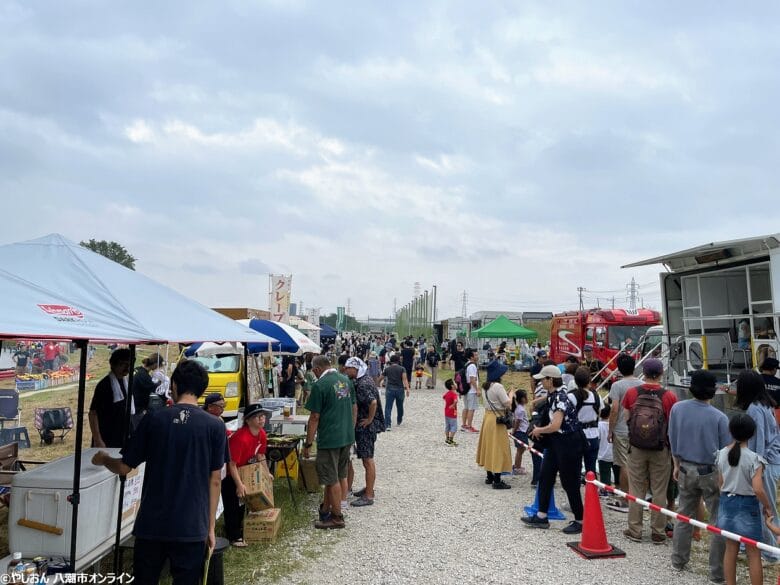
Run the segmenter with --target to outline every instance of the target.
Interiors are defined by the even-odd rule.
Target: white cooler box
[[[70,557],[72,507],[66,498],[72,493],[74,456],[72,455],[51,462],[29,471],[18,473],[13,477],[8,527],[10,551],[22,552],[22,557],[32,557],[40,555]],[[120,478],[105,468],[92,465],[91,458],[99,449],[92,448],[83,450],[82,455],[76,568],[80,568],[109,552],[115,537]],[[140,502],[144,464],[127,477],[123,507],[122,535],[130,535]],[[63,529],[63,533],[59,535],[16,524],[19,519],[25,519]],[[114,457],[119,457],[119,449],[106,449]]]

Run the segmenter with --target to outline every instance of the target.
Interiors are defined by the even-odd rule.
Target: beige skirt
[[[479,466],[492,473],[512,471],[512,462],[510,446],[510,439],[505,425],[496,423],[496,415],[491,411],[486,411],[484,415],[477,448],[476,461]]]

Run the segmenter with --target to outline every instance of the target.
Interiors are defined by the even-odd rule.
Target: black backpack
[[[468,394],[470,390],[470,383],[467,376],[467,372],[468,364],[465,366],[455,374],[454,380],[458,394],[464,396]]]
[[[596,414],[596,419],[595,423],[581,423],[584,428],[597,428],[599,419],[600,419],[601,399],[597,392],[591,390],[587,390],[594,395],[594,401],[591,405]],[[575,408],[575,411],[578,421],[579,413],[586,403],[577,399],[577,404]],[[568,395],[574,394],[577,390],[567,391]]]

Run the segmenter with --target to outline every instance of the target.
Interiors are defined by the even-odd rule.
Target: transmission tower
[[[351,315],[351,299],[349,298],[347,299],[346,308],[346,315]]]
[[[462,318],[467,318],[468,314],[468,295],[466,291],[464,290],[461,296],[462,300],[462,307],[461,314]]]
[[[419,282],[415,282],[414,285],[414,297],[415,299],[420,296],[421,290],[421,286]]]
[[[634,277],[632,277],[631,282],[627,286],[628,299],[629,303],[629,308],[632,310],[636,310],[637,306],[638,294],[640,286],[636,282]]]

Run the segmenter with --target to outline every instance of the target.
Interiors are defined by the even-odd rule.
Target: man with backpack
[[[465,371],[459,371],[457,375],[462,382],[459,385],[459,394],[465,390],[465,394],[462,394],[464,402],[463,424],[460,430],[475,433],[480,431],[473,426],[473,417],[478,405],[478,399],[480,392],[477,363],[478,361],[478,354],[474,349],[468,348],[465,353],[465,355],[468,361],[465,367]]]
[[[672,407],[677,401],[676,394],[662,387],[663,365],[659,359],[649,358],[643,364],[644,383],[627,391],[623,399],[628,425],[629,450],[627,463],[630,493],[644,500],[649,486],[654,504],[665,508],[667,503],[667,487],[671,473],[672,465],[667,434],[668,423]],[[633,502],[629,505],[628,527],[623,534],[634,542],[642,542],[643,522],[643,507]],[[651,541],[655,544],[663,544],[667,538],[665,530],[666,520],[660,512],[651,511]]]

